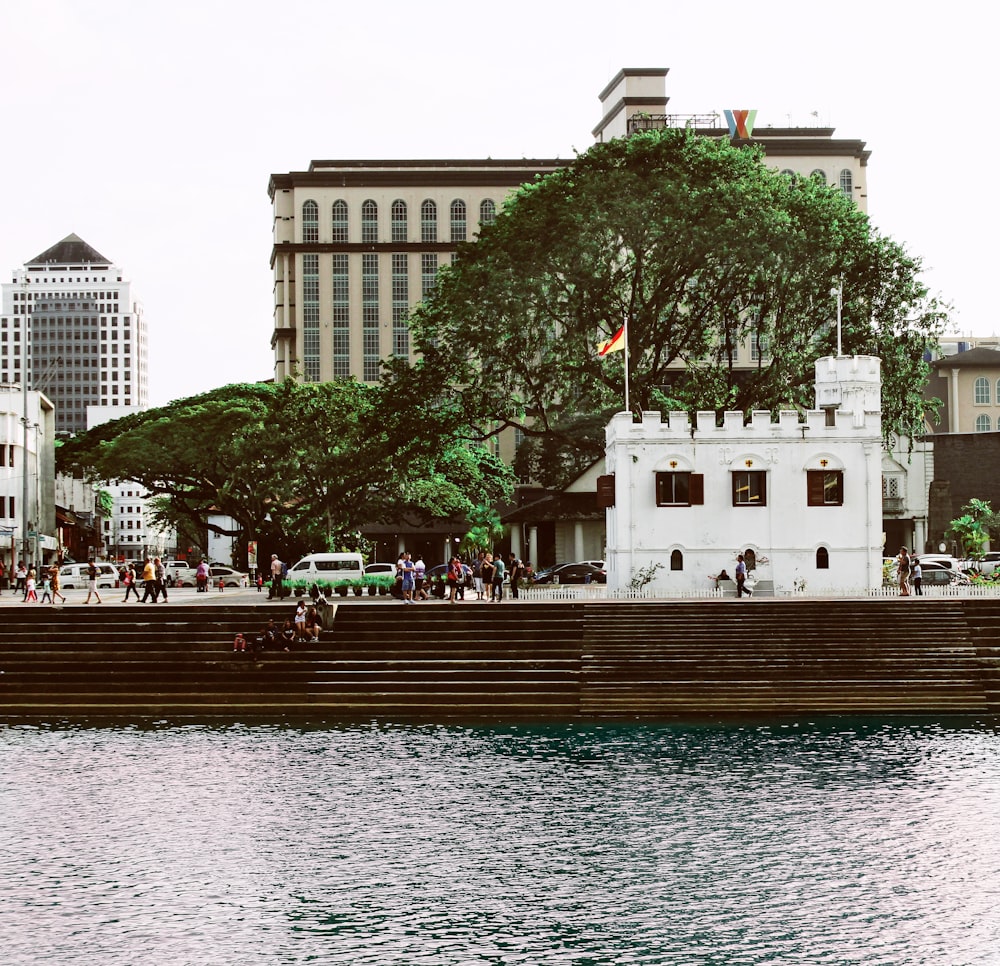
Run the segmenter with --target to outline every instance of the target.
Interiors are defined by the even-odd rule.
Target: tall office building
[[[56,435],[64,435],[87,430],[87,406],[146,406],[148,394],[146,329],[140,304],[132,298],[130,282],[124,278],[122,270],[73,233],[14,271],[12,281],[2,285],[2,316],[0,320],[0,383],[21,383],[25,362],[27,386],[44,392],[55,403]]]
[[[307,170],[270,175],[269,192],[273,207],[273,244],[271,258],[274,293],[274,376],[279,381],[290,376],[309,382],[349,376],[368,382],[378,381],[380,361],[391,356],[412,356],[406,314],[432,290],[439,267],[453,259],[458,243],[474,240],[480,224],[490,222],[513,190],[564,165],[559,159],[406,160],[313,160]],[[836,138],[830,127],[754,127],[752,111],[682,115],[666,114],[666,68],[627,68],[620,71],[599,95],[602,117],[592,133],[597,143],[650,128],[688,126],[703,135],[762,146],[767,164],[791,175],[818,177],[839,188],[864,210],[867,202],[866,169],[869,153],[862,140]],[[746,364],[752,364],[752,347],[746,347]]]

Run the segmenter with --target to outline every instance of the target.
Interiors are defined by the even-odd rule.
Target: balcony
[[[902,514],[904,510],[904,499],[901,497],[889,497],[883,496],[882,500],[883,512],[883,516],[898,516]]]
[[[682,114],[672,115],[639,113],[627,118],[627,134],[630,135],[639,131],[658,130],[669,128],[715,129],[720,128],[719,117],[718,113],[700,114]]]

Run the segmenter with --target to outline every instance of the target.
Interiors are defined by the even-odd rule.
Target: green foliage
[[[225,514],[238,521],[235,531],[211,525],[215,533],[243,538],[250,533],[265,546],[282,547],[289,556],[317,548],[351,549],[362,541],[357,529],[365,523],[388,522],[408,513],[419,518],[466,513],[476,499],[498,499],[511,490],[511,474],[488,453],[470,452],[459,433],[463,425],[454,406],[443,404],[430,410],[402,403],[384,388],[348,380],[302,385],[289,380],[283,383],[231,385],[105,424],[68,442],[58,450],[60,470],[82,470],[92,479],[131,479],[141,483],[154,498],[156,517],[175,524],[186,523],[204,533],[210,514]]]
[[[986,544],[990,541],[990,530],[996,528],[998,523],[997,515],[993,510],[989,501],[974,499],[963,507],[962,516],[952,520],[946,535],[959,541],[962,547],[963,555],[974,560],[980,560],[984,556]]]
[[[480,551],[491,551],[499,540],[503,537],[504,527],[496,510],[490,506],[481,504],[472,508],[467,515],[469,529],[462,539],[459,548],[461,552],[474,555]]]
[[[629,588],[633,593],[637,593],[643,590],[654,579],[655,575],[664,566],[661,562],[651,563],[649,565],[635,569],[631,577],[629,584]]]
[[[843,352],[876,354],[883,359],[883,410],[885,430],[916,436],[923,427],[924,350],[935,344],[946,313],[918,279],[920,263],[896,243],[875,233],[866,217],[841,192],[814,179],[789,178],[767,168],[758,150],[668,129],[596,145],[565,168],[522,188],[474,244],[462,247],[454,265],[442,271],[435,293],[412,313],[411,325],[423,359],[410,369],[397,365],[390,376],[400,384],[460,385],[461,408],[483,435],[512,424],[545,444],[530,447],[523,458],[540,476],[562,480],[594,457],[601,441],[585,423],[623,406],[625,353],[598,358],[595,347],[629,318],[630,403],[635,410],[649,409],[666,398],[683,410],[812,408],[815,359],[836,352],[836,301],[830,289],[843,283]],[[736,351],[755,337],[767,350],[755,368],[735,367]]]
[[[114,504],[114,499],[111,492],[103,488],[98,491],[97,500],[98,509],[101,514],[109,517],[113,514]]]

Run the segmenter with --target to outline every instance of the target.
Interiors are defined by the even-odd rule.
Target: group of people
[[[922,570],[919,559],[916,555],[910,555],[907,547],[902,547],[896,560],[897,575],[899,591],[899,596],[910,596],[912,586],[912,593],[917,596],[922,596]]]
[[[511,552],[505,565],[502,555],[480,551],[470,565],[472,584],[477,600],[502,601],[505,578],[509,580],[511,598],[518,599],[519,581],[527,572],[526,566]],[[403,551],[396,564],[396,574],[401,583],[402,601],[406,603],[429,599],[426,583],[426,567],[419,554],[414,559],[409,551]],[[464,600],[467,578],[467,569],[458,556],[454,556],[449,560],[445,575],[449,603]]]
[[[123,602],[127,602],[133,594],[135,601],[143,603],[149,602],[156,603],[162,598],[163,603],[168,603],[166,568],[159,557],[145,559],[139,572],[132,563],[124,565],[119,571],[119,583],[126,588]],[[143,594],[140,600],[138,585],[141,581],[143,585]]]
[[[61,592],[59,574],[60,569],[58,563],[50,566],[42,565],[37,572],[35,568],[20,561],[14,569],[15,584],[13,594],[21,594],[23,602],[50,603],[54,604],[57,598],[63,603],[67,603],[67,599]],[[0,563],[0,576],[3,576],[3,567]],[[88,604],[90,598],[88,593]]]
[[[314,605],[307,605],[305,599],[299,599],[293,616],[285,620],[280,628],[274,619],[270,619],[250,642],[241,631],[236,634],[233,644],[233,653],[258,653],[265,650],[276,650],[280,648],[285,652],[290,652],[294,644],[318,641],[323,627],[318,607]]]

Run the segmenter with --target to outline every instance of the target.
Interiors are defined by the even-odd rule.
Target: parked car
[[[949,566],[948,562],[937,560],[926,560],[920,556],[920,562],[922,577],[922,586],[968,585],[969,580],[962,572]]]
[[[440,578],[446,575],[448,568],[448,564],[440,564],[426,570],[425,575],[425,580],[430,582],[432,578]],[[463,563],[462,566],[465,579],[463,584],[467,588],[473,588],[472,570],[469,566]]]
[[[588,564],[597,568],[602,571],[605,570],[605,560],[583,560],[581,561],[576,561],[576,563],[581,563]]]
[[[211,566],[209,570],[209,578],[210,584],[213,588],[217,587],[221,578],[225,587],[238,587],[246,585],[248,581],[247,575],[231,568],[219,566]],[[196,587],[196,569],[188,568],[180,572],[175,579],[175,587]]]
[[[565,584],[606,583],[606,572],[588,563],[568,563],[544,569],[535,575],[534,582],[542,584],[554,583]]]
[[[969,561],[969,570],[973,569],[984,575],[991,574],[995,572],[1000,564],[1000,551],[988,551],[979,561]]]
[[[396,563],[373,562],[365,566],[364,571],[365,575],[378,574],[385,574],[394,575],[396,572]]]
[[[305,580],[312,581],[323,579],[333,582],[352,580],[360,580],[364,571],[363,557],[357,553],[315,553],[302,558],[288,569],[289,580]]]
[[[951,555],[938,553],[928,553],[924,554],[911,554],[911,558],[915,556],[919,558],[922,566],[933,563],[940,565],[947,569],[957,572],[963,569],[960,561]]]
[[[60,585],[63,590],[76,589],[86,589],[88,581],[87,573],[89,564],[85,563],[75,563],[61,566],[59,573]],[[96,563],[98,571],[97,584],[97,589],[114,588],[119,586],[119,578],[117,569],[111,563]]]

